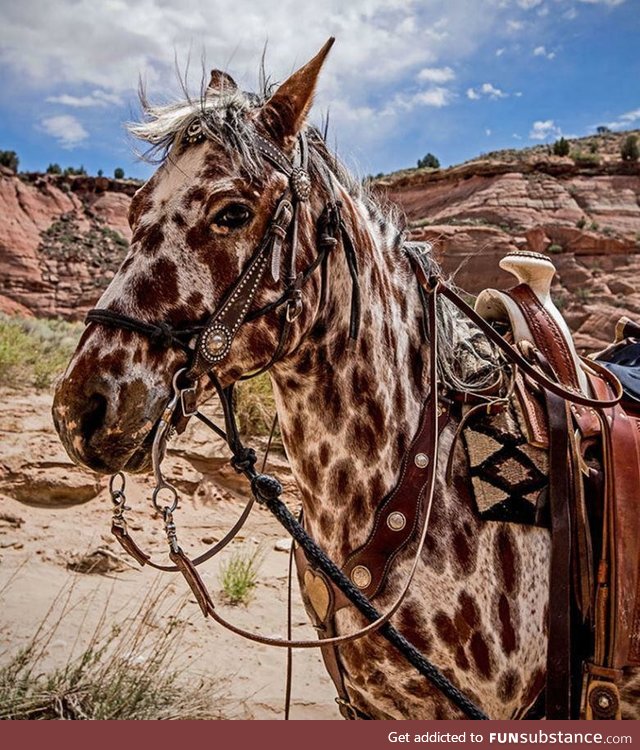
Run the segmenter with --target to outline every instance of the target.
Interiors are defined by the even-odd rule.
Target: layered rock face
[[[619,160],[619,135],[612,134],[580,140],[596,151],[584,160],[550,156],[541,148],[520,152],[499,153],[446,170],[416,170],[389,176],[376,184],[405,211],[413,238],[432,242],[445,269],[460,287],[473,294],[488,286],[502,288],[514,285],[512,277],[498,269],[498,260],[511,250],[522,249],[548,253],[558,271],[553,289],[554,299],[574,331],[577,345],[583,349],[598,349],[611,340],[615,323],[623,315],[640,319],[640,165]]]
[[[127,222],[129,202],[138,185],[132,182],[80,176],[19,175],[0,167],[0,311],[41,316],[59,316],[70,319],[80,319],[95,302],[125,255],[130,234]]]
[[[378,180],[374,186],[404,209],[413,238],[432,241],[444,267],[459,286],[473,294],[488,286],[508,287],[513,280],[498,268],[498,260],[512,249],[528,249],[549,254],[559,271],[552,294],[575,333],[578,346],[584,349],[599,348],[610,340],[616,320],[622,315],[640,319],[640,164],[620,161],[620,143],[625,134],[609,134],[572,141],[573,157],[550,156],[546,147],[496,153],[444,170],[408,170]],[[80,176],[19,175],[0,167],[0,312],[80,319],[95,302],[125,255],[130,234],[127,217],[130,200],[138,183]]]

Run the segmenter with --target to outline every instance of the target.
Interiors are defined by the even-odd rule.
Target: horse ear
[[[330,37],[318,53],[308,62],[288,78],[277,90],[265,104],[260,111],[259,118],[265,128],[278,144],[285,148],[290,145],[291,139],[296,136],[303,124],[312,103],[318,77],[323,64],[335,40],[334,36]]]
[[[238,90],[237,84],[229,74],[221,70],[213,69],[211,72],[211,76],[210,81],[207,87],[207,93],[218,95],[225,93],[232,93]]]

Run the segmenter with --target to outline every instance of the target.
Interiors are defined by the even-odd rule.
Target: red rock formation
[[[378,180],[376,189],[383,190],[405,210],[413,237],[433,242],[447,272],[454,274],[457,284],[472,294],[487,286],[508,286],[512,279],[497,267],[498,260],[511,249],[520,248],[549,253],[559,271],[553,295],[575,331],[579,346],[594,348],[609,340],[619,315],[640,319],[640,164],[619,161],[621,133],[574,140],[571,147],[582,155],[575,159],[550,156],[545,146],[519,151],[500,152],[445,170],[409,170]],[[129,233],[126,213],[137,183],[84,176],[19,175],[0,167],[0,312],[81,318],[110,280],[126,250]]]
[[[0,311],[11,314],[32,314],[79,319],[93,305],[124,255],[130,235],[127,220],[129,202],[137,187],[135,183],[83,176],[70,177],[30,174],[17,176],[9,170],[0,167]]]
[[[392,175],[377,182],[376,189],[383,189],[405,212],[413,238],[432,241],[447,272],[453,274],[457,284],[473,294],[488,286],[511,286],[513,279],[498,269],[497,262],[507,251],[517,248],[548,253],[559,271],[553,294],[575,332],[578,346],[585,348],[599,348],[611,339],[615,323],[621,315],[640,319],[640,164],[619,161],[619,135],[611,135],[580,140],[584,149],[594,144],[598,154],[575,163],[573,159],[547,156],[540,147],[528,151],[500,153],[445,170],[415,170]]]

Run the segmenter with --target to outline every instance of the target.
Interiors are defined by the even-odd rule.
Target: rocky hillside
[[[41,316],[59,316],[69,319],[79,319],[95,302],[101,291],[108,283],[126,251],[130,234],[127,222],[127,213],[131,197],[139,185],[135,182],[114,180],[102,177],[16,174],[0,166],[0,311]]]
[[[620,143],[627,134],[610,133],[571,141],[571,156],[554,157],[545,145],[519,151],[494,152],[464,164],[443,170],[420,169],[396,173],[378,181],[376,185],[405,210],[414,238],[433,242],[447,271],[455,275],[455,283],[473,294],[488,286],[505,287],[513,284],[513,279],[498,268],[498,260],[514,248],[549,253],[558,271],[553,298],[575,332],[577,345],[586,349],[598,348],[611,337],[615,323],[622,314],[640,318],[640,163],[620,160]]]
[[[615,322],[623,314],[640,318],[640,163],[620,160],[620,143],[627,134],[609,133],[570,141],[570,156],[553,156],[547,146],[490,153],[453,168],[406,170],[378,180],[375,184],[406,212],[413,236],[433,242],[447,271],[454,273],[457,284],[474,294],[485,286],[508,286],[512,280],[498,269],[497,262],[509,250],[524,248],[549,253],[559,271],[554,296],[576,334],[579,347],[596,348],[609,339]],[[78,319],[94,303],[126,251],[129,232],[126,218],[129,202],[138,185],[133,182],[81,176],[16,175],[0,167],[0,311]]]

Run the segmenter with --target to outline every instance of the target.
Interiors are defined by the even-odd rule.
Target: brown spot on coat
[[[517,635],[511,619],[511,610],[509,602],[505,594],[501,594],[499,598],[498,608],[498,612],[500,624],[500,636],[502,645],[504,652],[508,655],[512,653],[516,650],[517,642]]]
[[[481,676],[488,680],[492,678],[494,666],[491,651],[488,643],[485,637],[479,630],[472,634],[470,645],[470,649],[472,657]]]
[[[498,696],[501,701],[506,704],[513,700],[521,684],[521,680],[519,674],[513,669],[506,669],[500,676],[498,683]]]

